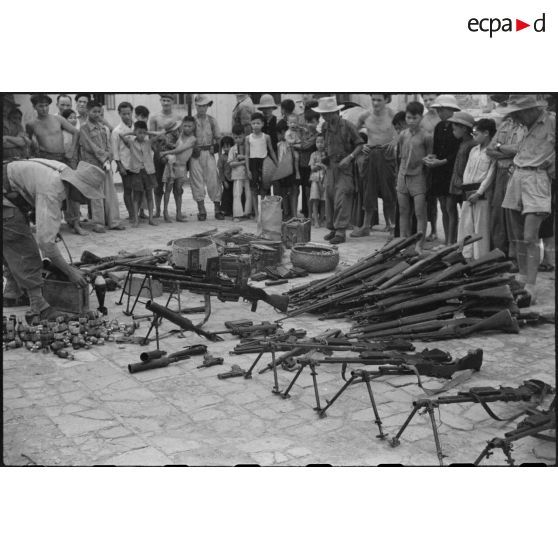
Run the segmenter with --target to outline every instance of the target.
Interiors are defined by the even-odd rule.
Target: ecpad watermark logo
[[[516,18],[472,18],[468,20],[468,30],[472,32],[481,32],[488,33],[491,39],[496,32],[517,32],[525,29],[531,27],[533,31],[538,33],[545,32],[546,16],[544,12],[542,16],[534,20],[533,24],[528,23],[520,19]],[[515,19],[515,26],[513,22]]]

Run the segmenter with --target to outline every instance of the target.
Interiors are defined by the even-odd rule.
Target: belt
[[[541,167],[529,166],[521,166],[523,167],[516,166],[515,168],[519,169],[520,170],[536,171],[537,170],[545,170]]]
[[[210,150],[213,146],[214,145],[205,145],[201,146],[196,146],[199,150],[203,151],[207,151]]]

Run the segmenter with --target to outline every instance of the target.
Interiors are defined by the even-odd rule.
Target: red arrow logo
[[[531,26],[530,25],[530,24],[523,22],[522,20],[516,19],[516,31],[519,31],[524,29]]]

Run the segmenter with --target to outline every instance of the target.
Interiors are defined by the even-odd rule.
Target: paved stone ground
[[[438,463],[428,416],[417,415],[396,449],[376,438],[377,431],[366,390],[362,384],[349,388],[322,420],[312,409],[315,403],[310,375],[303,375],[293,389],[291,399],[285,400],[272,394],[273,377],[271,372],[247,380],[237,378],[221,381],[215,376],[236,364],[247,369],[252,357],[228,356],[238,339],[227,336],[225,342],[210,344],[210,353],[225,357],[225,366],[197,370],[200,357],[161,369],[130,375],[125,365],[139,360],[139,346],[111,344],[77,352],[75,362],[20,349],[3,353],[4,462],[9,465],[168,465],[226,465],[245,464],[302,466],[308,464],[357,465],[398,464],[411,465],[434,465]],[[554,326],[523,329],[519,335],[491,335],[437,343],[438,347],[460,357],[473,348],[484,348],[483,369],[462,386],[464,390],[476,385],[517,385],[526,379],[537,378],[555,384],[555,357]],[[213,221],[212,214],[206,223],[197,222],[192,200],[186,202],[188,222],[150,226],[79,237],[63,230],[70,252],[76,260],[85,248],[103,257],[122,249],[165,248],[168,241],[215,227],[221,230],[234,226],[231,221]],[[513,428],[514,423],[498,423],[489,418],[478,405],[465,404],[442,407],[436,416],[447,463],[470,462],[480,453],[488,440]],[[381,378],[372,384],[386,434],[394,435],[410,412],[413,399],[424,395],[411,376]],[[256,321],[277,319],[275,311],[262,302],[254,315],[246,302],[213,303],[213,312],[205,328],[212,330],[222,329],[224,320],[250,318]],[[555,444],[527,438],[515,444],[514,455],[519,462],[555,463]],[[377,231],[370,238],[352,239],[340,247],[341,265],[348,265],[387,242],[387,234]],[[332,397],[342,384],[338,368],[324,365],[317,370],[321,401]],[[313,336],[331,326],[349,330],[349,322],[318,321],[314,316],[302,316],[285,322],[290,327],[304,328]],[[554,311],[554,274],[540,274],[540,302],[533,310]],[[162,347],[169,352],[204,341],[191,333],[180,339],[175,335],[162,341]],[[109,317],[130,323],[115,303],[121,291],[106,294]],[[495,412],[506,417],[522,408],[519,404],[494,404]],[[501,451],[484,462],[488,465],[505,465]],[[293,374],[280,370],[280,387],[286,388]],[[269,291],[278,293],[308,279],[298,279]],[[241,223],[246,232],[255,232],[255,222]],[[321,240],[325,229],[313,229],[313,240]],[[198,305],[200,298],[189,294],[188,304]],[[425,385],[433,389],[441,384],[432,379]],[[137,334],[146,334],[146,322]],[[91,295],[91,307],[96,306],[96,297]],[[174,327],[163,323],[162,332]],[[418,351],[427,345],[416,343]]]

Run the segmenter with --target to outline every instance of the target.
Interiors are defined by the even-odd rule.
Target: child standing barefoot
[[[315,227],[320,227],[325,216],[325,188],[323,182],[326,168],[321,159],[325,156],[325,143],[323,134],[319,134],[316,138],[316,146],[317,150],[311,154],[309,164],[311,171],[310,180],[311,184],[310,191],[310,202],[312,214],[312,225]]]
[[[181,222],[186,221],[182,214],[182,204],[183,186],[186,179],[186,165],[190,159],[197,140],[195,135],[196,123],[194,117],[187,116],[183,118],[182,128],[182,132],[174,149],[160,152],[161,158],[175,156],[174,169],[174,180],[165,184],[164,197],[164,215],[165,221],[170,222],[170,218],[168,214],[168,207],[171,191],[173,192],[176,208],[176,221]]]
[[[269,135],[263,133],[264,118],[261,113],[257,112],[251,115],[251,121],[252,133],[248,135],[245,141],[246,155],[245,163],[247,176],[250,182],[250,186],[252,197],[252,202],[256,219],[258,218],[259,208],[259,196],[269,195],[270,188],[263,185],[263,162],[268,155],[277,166],[277,159],[271,143]]]

